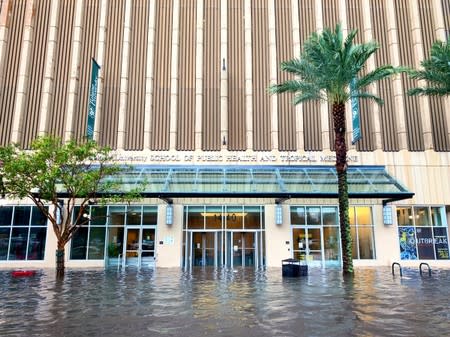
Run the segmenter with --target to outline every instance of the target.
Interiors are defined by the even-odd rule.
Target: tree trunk
[[[339,218],[341,237],[343,268],[343,274],[353,274],[352,248],[352,239],[350,230],[348,210],[348,195],[347,172],[347,159],[346,134],[345,107],[345,103],[333,103],[333,117],[335,133],[336,168],[338,179]]]
[[[58,244],[56,252],[56,271],[57,277],[62,277],[64,276],[65,268],[65,243],[63,242],[59,242],[58,240]]]

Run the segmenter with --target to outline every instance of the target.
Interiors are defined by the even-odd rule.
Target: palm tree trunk
[[[346,138],[345,104],[336,102],[332,107],[333,118],[335,133],[336,168],[338,179],[339,218],[341,237],[343,268],[343,274],[349,274],[353,273],[352,248],[352,239],[350,230],[348,210],[348,196],[347,173],[347,155]]]

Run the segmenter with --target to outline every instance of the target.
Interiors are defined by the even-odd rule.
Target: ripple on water
[[[56,280],[54,271],[44,270],[29,278],[12,278],[9,271],[0,271],[0,335],[11,336],[177,336],[246,336],[428,336],[449,334],[450,304],[450,270],[433,271],[433,275],[421,277],[416,270],[405,270],[405,277],[392,276],[389,268],[377,268],[357,269],[354,278],[343,278],[339,270],[310,269],[308,277],[294,278],[282,278],[280,268],[266,270],[240,269],[201,269],[185,272],[178,269],[130,270],[118,272],[114,270],[68,270],[63,282]]]

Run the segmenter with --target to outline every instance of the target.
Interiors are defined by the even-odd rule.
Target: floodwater
[[[357,269],[354,278],[343,278],[339,270],[310,268],[308,276],[297,278],[282,278],[280,269],[275,268],[261,271],[250,269],[225,270],[201,269],[185,272],[178,269],[134,270],[119,271],[113,270],[67,270],[64,281],[56,280],[54,270],[42,270],[32,277],[13,278],[10,271],[0,271],[0,336],[172,336],[176,337],[203,336],[263,337],[274,336],[450,336],[450,270],[434,270],[431,277],[426,273],[420,276],[418,269],[404,269],[402,278],[397,274],[393,276],[390,268],[383,268]]]

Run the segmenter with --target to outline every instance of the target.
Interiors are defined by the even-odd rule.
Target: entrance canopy
[[[246,197],[287,199],[292,198],[338,198],[337,174],[335,168],[331,166],[193,166],[179,165],[167,166],[145,165],[136,165],[122,177],[123,188],[124,192],[134,187],[139,183],[146,183],[142,194],[146,197],[170,198],[183,197]],[[411,198],[414,194],[406,189],[400,182],[386,172],[384,166],[350,166],[348,170],[348,189],[350,198],[381,198],[386,202]]]

